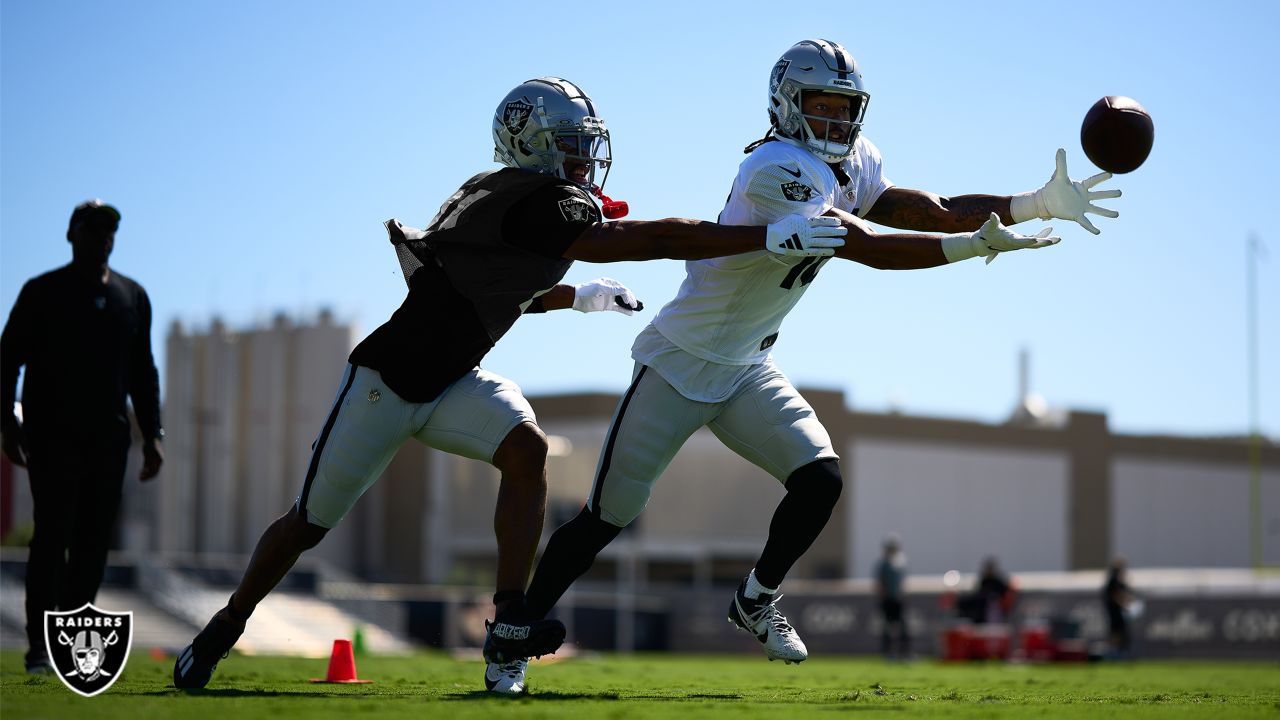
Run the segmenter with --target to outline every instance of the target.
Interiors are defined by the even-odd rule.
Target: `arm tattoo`
[[[1011,223],[1008,197],[976,194],[948,198],[921,191],[902,188],[891,188],[880,197],[865,218],[869,221],[901,229],[935,232],[959,232],[977,230],[992,212],[997,212],[1006,224]]]
[[[1005,224],[1013,224],[1009,209],[1010,202],[1009,197],[975,194],[942,199],[944,206],[949,210],[954,227],[960,231],[977,230],[989,217],[992,212],[998,213]]]

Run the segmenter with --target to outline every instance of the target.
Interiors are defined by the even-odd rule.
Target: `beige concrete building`
[[[1002,425],[851,411],[841,393],[809,390],[804,393],[823,419],[841,455],[847,486],[830,524],[792,576],[813,578],[866,577],[877,556],[881,539],[892,531],[904,537],[914,573],[973,572],[984,555],[996,555],[1013,571],[1053,571],[1104,567],[1112,556],[1124,553],[1136,567],[1243,567],[1251,564],[1255,542],[1266,564],[1280,564],[1280,464],[1274,444],[1264,445],[1257,480],[1252,482],[1247,440],[1118,435],[1110,432],[1105,415],[1086,412],[1035,414],[1021,407],[1014,421]],[[155,548],[164,551],[249,553],[262,529],[289,505],[305,475],[311,441],[323,422],[354,333],[323,315],[314,325],[295,325],[279,317],[271,327],[233,334],[217,323],[205,334],[170,333],[165,401],[169,456]],[[406,582],[487,584],[494,570],[492,519],[499,477],[490,466],[410,444],[338,529],[317,549],[318,555],[369,578]],[[739,578],[758,554],[782,489],[770,476],[735,456],[705,430],[694,435],[660,481],[647,510],[596,565],[595,576],[635,573],[637,581],[710,582]],[[588,394],[532,398],[542,424],[553,440],[547,534],[579,510],[590,486],[616,396]]]
[[[1256,490],[1252,490],[1248,440],[1119,435],[1109,432],[1105,415],[1086,412],[1058,413],[1056,419],[997,424],[850,411],[841,392],[803,391],[828,428],[841,455],[846,484],[840,503],[822,536],[794,570],[792,577],[821,578],[867,577],[879,553],[881,540],[892,531],[904,537],[912,573],[975,572],[983,556],[996,555],[1012,571],[1058,571],[1105,567],[1114,555],[1124,554],[1135,567],[1248,567],[1256,539],[1265,564],[1280,565],[1280,454],[1273,443],[1262,447]],[[783,491],[774,479],[727,450],[705,429],[691,438],[662,478],[644,514],[606,552],[593,574],[638,573],[637,581],[737,581],[756,558],[766,537],[769,518]],[[436,464],[446,475],[430,484],[442,510],[430,514],[428,581],[466,578],[492,560],[491,517],[497,474],[482,464],[449,457]],[[616,398],[600,394],[533,398],[542,426],[554,438],[548,532],[578,511],[588,491]],[[1257,492],[1257,520],[1251,520],[1252,492]]]
[[[216,319],[206,332],[190,333],[174,322],[166,341],[164,412],[166,428],[166,462],[156,504],[151,548],[164,553],[249,553],[268,524],[285,512],[299,490],[309,461],[311,443],[327,417],[345,361],[355,341],[353,327],[337,324],[326,311],[312,323],[297,323],[280,314],[267,326],[234,332]],[[342,566],[356,566],[360,559],[343,528],[318,553]]]
[[[805,390],[841,454],[846,486],[831,523],[791,576],[816,579],[867,577],[888,532],[902,535],[913,573],[974,572],[985,555],[996,555],[1010,572],[1061,571],[1104,567],[1114,555],[1125,554],[1133,567],[1247,567],[1257,559],[1280,566],[1280,453],[1270,441],[1260,448],[1255,473],[1246,439],[1137,436],[1111,433],[1105,415],[1087,412],[1035,413],[1023,407],[1006,425],[852,411],[841,392]],[[312,441],[324,423],[356,332],[325,314],[306,324],[278,317],[268,326],[234,332],[216,321],[203,333],[172,326],[165,349],[166,464],[160,480],[144,487],[130,481],[123,518],[123,546],[166,554],[247,555],[268,523],[288,509],[304,479]],[[489,585],[496,555],[492,525],[499,476],[491,466],[430,450],[411,441],[343,523],[311,554],[372,580]],[[609,548],[592,571],[596,577],[699,585],[735,581],[751,566],[766,537],[769,518],[783,490],[769,475],[740,459],[705,430],[694,435],[661,479],[645,513]],[[548,469],[551,491],[545,536],[582,508],[617,397],[583,394],[531,398],[553,447]],[[25,477],[17,476],[13,508],[24,509]]]

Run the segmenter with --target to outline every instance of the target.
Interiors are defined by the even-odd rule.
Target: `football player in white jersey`
[[[641,308],[629,290],[609,278],[573,285],[560,283],[573,261],[608,262],[665,258],[693,259],[758,250],[788,256],[830,256],[846,231],[837,219],[791,215],[765,227],[734,226],[680,219],[602,223],[602,213],[619,206],[602,195],[604,177],[610,165],[609,133],[589,97],[570,81],[546,76],[516,86],[499,104],[492,123],[496,160],[507,167],[474,175],[446,200],[425,231],[390,221],[386,224],[409,290],[401,307],[352,351],[332,411],[313,446],[311,462],[295,505],[265,531],[234,594],[175,660],[173,684],[184,689],[205,687],[219,662],[238,640],[251,613],[305,551],[318,543],[379,477],[401,445],[413,438],[436,449],[492,463],[502,474],[494,522],[498,545],[495,615],[484,644],[487,689],[508,695],[522,692],[526,658],[556,651],[565,636],[563,623],[532,618],[524,608],[524,591],[541,533],[546,500],[546,440],[526,399],[513,382],[478,367],[482,358],[523,314],[571,307],[582,312],[613,310],[629,314]]]
[[[782,258],[758,252],[686,262],[687,276],[675,297],[633,343],[634,376],[615,413],[584,511],[552,535],[526,595],[531,613],[547,613],[571,583],[590,567],[596,554],[644,509],[654,483],[682,445],[699,428],[706,425],[728,447],[784,483],[787,493],[775,512],[763,552],[730,603],[729,620],[759,639],[768,658],[800,663],[808,656],[804,643],[776,606],[777,590],[789,569],[814,541],[826,523],[843,487],[836,451],[814,412],[769,356],[783,320],[830,258]],[[1091,201],[1120,195],[1119,191],[1091,191],[1108,173],[1076,184],[1068,178],[1061,150],[1053,179],[1041,190],[1017,196],[974,195],[954,198],[894,187],[884,175],[879,150],[858,132],[870,98],[852,56],[840,45],[824,40],[806,40],[790,48],[775,65],[769,77],[769,115],[772,127],[764,139],[749,145],[719,222],[761,226],[789,214],[839,216],[850,232],[835,256],[886,270],[923,268],[1057,243],[1048,228],[1034,236],[1016,234],[1003,226],[1037,217],[1070,219],[1097,233],[1083,213],[1116,216]],[[898,228],[946,234],[884,233],[873,231],[863,218]]]

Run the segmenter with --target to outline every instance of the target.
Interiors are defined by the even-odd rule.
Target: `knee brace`
[[[816,505],[823,505],[833,507],[841,495],[843,483],[837,459],[824,459],[812,462],[796,470],[789,476],[785,485],[788,495],[793,495]]]

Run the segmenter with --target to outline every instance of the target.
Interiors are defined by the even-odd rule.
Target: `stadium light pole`
[[[1249,430],[1248,455],[1249,471],[1250,525],[1251,560],[1255,570],[1263,568],[1261,470],[1262,438],[1260,428],[1260,410],[1258,344],[1257,267],[1262,250],[1261,241],[1256,233],[1251,233],[1246,244],[1247,304],[1247,354]]]

